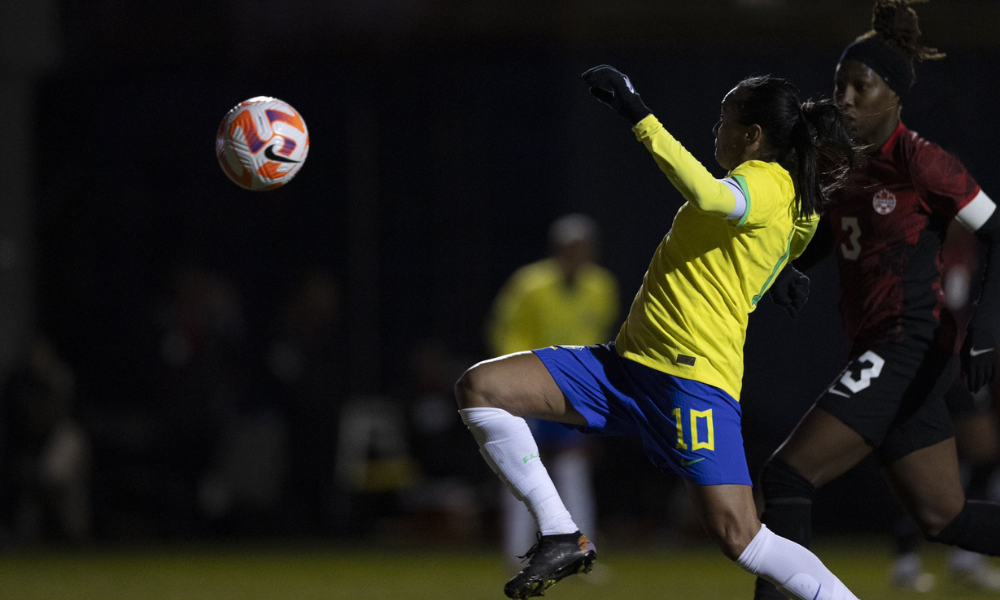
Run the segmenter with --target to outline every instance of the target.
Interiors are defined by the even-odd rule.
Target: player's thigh
[[[569,402],[542,361],[532,352],[522,352],[478,363],[465,372],[456,385],[456,397],[461,408],[486,407],[501,408],[516,416],[526,416],[578,425],[587,425],[586,420]]]
[[[887,436],[891,436],[897,423],[920,406],[924,392],[916,389],[926,384],[920,374],[931,355],[925,348],[909,344],[890,342],[871,347],[854,358],[820,397],[776,454],[781,459],[818,487],[842,475],[876,448],[880,454]],[[889,456],[893,460],[912,450],[893,443],[891,449],[898,452],[898,456]],[[932,369],[935,377],[942,371],[938,360]]]
[[[812,483],[813,487],[819,487],[837,478],[853,467],[873,450],[858,433],[820,406],[814,405],[803,418],[786,441],[776,451],[774,457],[784,462]]]
[[[940,532],[963,509],[965,497],[960,478],[955,441],[951,438],[915,451],[883,468],[883,474],[905,509],[917,522],[925,534],[933,536]]]
[[[688,493],[699,519],[707,533],[718,543],[724,554],[735,561],[743,552],[759,531],[761,525],[757,515],[752,489],[749,485],[701,485],[691,482],[687,482]]]
[[[1000,435],[998,435],[997,420],[989,394],[973,395],[962,381],[956,380],[946,394],[945,399],[948,410],[952,417],[958,454],[960,459],[974,465],[988,464],[996,461],[1000,454]]]
[[[954,423],[958,455],[962,460],[974,465],[988,464],[996,461],[1000,455],[1000,438],[995,417],[988,413],[974,413],[954,417]]]

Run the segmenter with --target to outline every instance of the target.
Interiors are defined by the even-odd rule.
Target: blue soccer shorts
[[[752,485],[746,461],[741,430],[741,408],[739,402],[722,390],[713,386],[664,373],[618,355],[613,343],[589,346],[555,346],[533,351],[544,364],[571,405],[586,418],[588,425],[580,428],[583,432],[607,435],[640,435],[646,454],[656,467],[665,472],[669,469],[688,481],[701,485],[720,485],[729,484]]]

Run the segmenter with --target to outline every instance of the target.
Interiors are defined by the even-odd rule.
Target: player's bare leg
[[[957,547],[971,552],[1000,557],[1000,503],[966,499],[960,480],[955,438],[951,438],[912,453],[888,466],[883,473],[906,510],[912,516],[927,539]]]
[[[815,489],[835,479],[853,467],[873,450],[861,436],[823,408],[814,405],[806,414],[789,437],[765,465],[761,473],[760,485],[766,505],[761,520],[776,534],[807,547],[811,544],[811,508]],[[783,600],[784,596],[765,578],[757,578],[754,600]]]
[[[745,570],[772,583],[782,596],[802,600],[858,600],[838,578],[830,572],[812,552],[800,545],[774,534],[758,520],[750,485],[719,485],[705,486],[688,483],[688,488],[702,524],[708,533],[719,545],[724,554]]]
[[[997,494],[991,492],[991,485],[1000,455],[1000,433],[997,426],[997,419],[991,408],[984,410],[978,410],[961,414],[953,414],[955,437],[967,498],[974,500],[998,500]],[[955,580],[971,587],[994,592],[1000,591],[1000,569],[985,559],[983,555],[955,547],[948,554],[947,562],[949,575]],[[992,400],[986,390],[980,390],[987,400]]]
[[[846,473],[870,453],[872,449],[859,434],[821,407],[814,406],[806,414],[786,441],[781,445],[772,458],[782,461],[810,482],[813,487],[818,488]]]
[[[955,442],[961,471],[968,469],[968,481],[963,480],[967,497],[977,500],[988,499],[989,481],[1000,450],[997,437],[996,420],[990,413],[977,411],[971,401],[969,407],[957,413],[949,406],[955,426]],[[922,533],[910,517],[902,517],[897,526],[906,533],[898,536],[897,544],[905,550],[898,553],[892,569],[892,581],[898,588],[926,591],[933,587],[934,575],[923,571],[923,563],[917,550]],[[958,548],[952,548],[948,555],[948,573],[957,581],[970,586],[991,591],[1000,591],[1000,570],[989,564],[983,555]],[[951,464],[933,464],[932,468],[953,477],[954,469],[949,456],[946,462]],[[908,471],[906,464],[912,461],[923,468],[924,453],[916,452],[916,457],[899,465],[899,470]],[[964,384],[958,384],[961,392],[967,394]],[[893,475],[887,471],[884,475],[889,479]],[[902,489],[897,495],[909,493]]]
[[[959,479],[959,472],[954,439],[952,438],[912,453],[889,466],[885,471],[886,477],[903,504],[928,539],[990,556],[1000,556],[1000,504],[986,501],[966,501]]]
[[[914,519],[926,537],[933,538],[939,535],[961,512],[965,503],[965,496],[961,482],[955,439],[951,438],[911,453],[884,469],[883,473],[903,507]]]
[[[541,360],[534,353],[524,352],[480,363],[467,371],[456,385],[456,396],[462,417],[479,444],[483,457],[515,497],[526,505],[538,524],[540,535],[539,542],[524,554],[529,564],[506,584],[504,591],[509,598],[520,599],[542,595],[547,588],[569,575],[590,572],[596,557],[594,545],[578,530],[540,459],[537,446],[523,417],[527,416],[578,425],[586,425],[586,419],[570,405]]]

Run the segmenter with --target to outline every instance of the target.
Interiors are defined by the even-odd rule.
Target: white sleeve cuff
[[[732,178],[727,178],[720,181],[727,186],[734,196],[735,202],[735,206],[732,212],[725,217],[728,220],[740,221],[746,212],[747,204],[746,197],[742,189],[736,181]]]
[[[997,208],[995,203],[981,190],[967,205],[958,212],[956,219],[972,232],[977,231],[992,215]]]

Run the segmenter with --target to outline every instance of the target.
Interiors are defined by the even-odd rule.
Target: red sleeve
[[[917,190],[930,212],[952,218],[979,193],[980,188],[959,160],[937,145],[920,139],[916,144],[910,164],[911,176]]]

